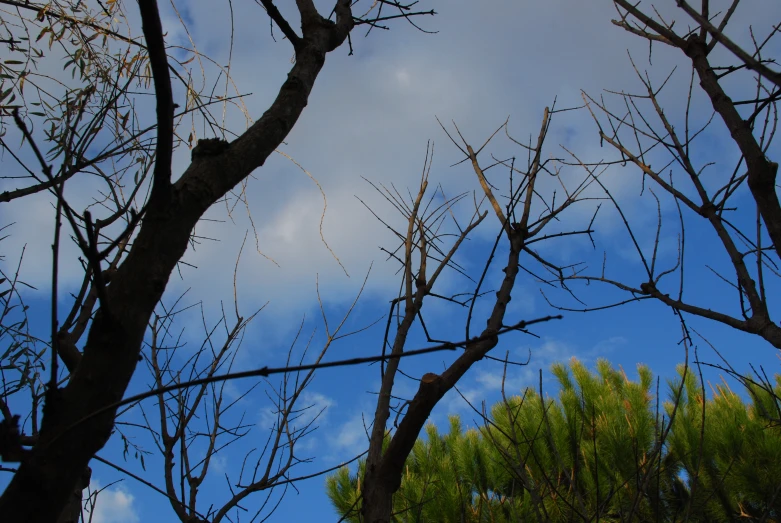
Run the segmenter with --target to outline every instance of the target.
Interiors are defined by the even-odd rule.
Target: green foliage
[[[755,384],[747,386],[752,401],[747,404],[725,384],[714,387],[711,399],[705,399],[698,376],[680,366],[678,379],[668,381],[670,401],[660,405],[652,372],[645,366],[638,366],[639,381],[634,381],[602,359],[593,373],[574,358],[568,366],[557,364],[551,368],[561,387],[558,399],[544,398],[532,389],[494,405],[484,428],[464,430],[457,416],[451,416],[449,433],[441,434],[430,424],[425,439],[419,439],[408,459],[399,491],[394,496],[394,522],[620,521],[729,521],[739,519],[775,521],[781,513],[781,429],[767,421],[778,413],[776,398],[781,396],[781,378],[777,378],[774,392]],[[360,497],[364,463],[360,463],[355,476],[345,467],[327,479],[327,493],[344,521],[359,522]]]
[[[693,373],[688,373],[683,380],[681,399],[667,443],[669,456],[682,467],[688,477],[688,493],[691,498],[689,510],[691,514],[708,515],[701,520],[725,521],[735,519],[760,520],[769,514],[770,520],[777,521],[781,511],[781,427],[767,422],[778,415],[777,397],[781,397],[781,388],[778,375],[772,392],[749,381],[747,389],[752,400],[748,405],[724,383],[713,388],[712,397],[703,409],[703,390]],[[673,412],[674,398],[664,406],[669,414]],[[670,382],[670,388],[677,390],[681,383],[680,379]]]

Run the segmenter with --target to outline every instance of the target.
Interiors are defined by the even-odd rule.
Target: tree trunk
[[[390,523],[389,515],[392,515],[392,499],[396,489],[392,491],[383,482],[369,480],[365,482],[365,489],[362,491],[364,523]]]
[[[58,523],[78,523],[82,512],[83,492],[89,485],[92,471],[90,467],[87,467],[77,483],[76,487],[72,490],[71,498],[57,522]]]
[[[25,523],[53,523],[62,514],[91,459],[105,444],[112,434],[117,407],[136,368],[148,322],[167,285],[169,277],[186,250],[195,225],[206,210],[265,161],[287,136],[306,106],[315,81],[325,62],[326,54],[342,45],[354,25],[348,1],[337,0],[337,23],[323,19],[310,2],[301,2],[311,8],[301,10],[303,34],[295,43],[296,60],[271,107],[249,129],[217,155],[196,157],[180,178],[172,185],[169,180],[157,180],[139,231],[130,251],[105,289],[105,297],[95,315],[79,364],[63,389],[50,390],[47,395],[38,443],[23,462],[0,498],[0,514],[3,521]]]

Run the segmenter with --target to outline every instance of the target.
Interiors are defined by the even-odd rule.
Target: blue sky
[[[363,38],[365,29],[353,32],[354,57],[341,48],[329,56],[304,113],[281,149],[318,180],[328,200],[322,233],[349,277],[320,239],[319,224],[324,204],[319,189],[301,168],[282,155],[273,155],[246,186],[247,203],[228,215],[225,204],[216,204],[196,232],[207,239],[186,254],[187,267],[173,276],[163,302],[170,304],[187,290],[181,304],[202,304],[207,324],[218,322],[221,301],[231,317],[233,306],[233,268],[246,233],[248,238],[238,267],[238,305],[245,315],[269,302],[247,331],[233,369],[280,366],[303,319],[302,341],[312,336],[312,351],[325,341],[316,281],[330,326],[339,322],[372,267],[365,290],[344,329],[361,329],[385,315],[398,287],[397,267],[378,248],[396,246],[391,234],[358,202],[357,195],[386,220],[401,227],[404,220],[360,177],[416,192],[429,139],[436,143],[430,184],[441,184],[449,195],[480,189],[468,164],[450,167],[462,158],[435,121],[455,121],[472,145],[478,146],[509,116],[512,135],[524,140],[538,132],[543,110],[556,96],[559,109],[582,104],[581,89],[596,97],[606,89],[638,92],[643,88],[632,70],[627,51],[658,85],[678,65],[662,100],[669,115],[681,125],[689,72],[681,53],[655,45],[652,66],[648,65],[648,44],[612,25],[612,2],[537,1],[431,2],[439,16],[419,21],[438,34],[422,34],[402,22]],[[551,363],[576,357],[591,365],[602,356],[632,375],[638,362],[648,364],[656,376],[671,377],[684,356],[678,319],[660,304],[648,301],[588,314],[569,312],[563,319],[533,328],[536,337],[516,333],[503,337],[493,355],[531,361],[528,366],[507,369],[508,393],[537,385],[540,368],[546,393],[557,392],[548,369]],[[323,410],[317,431],[301,442],[301,456],[313,459],[294,468],[293,475],[307,475],[349,459],[367,447],[361,415],[370,420],[379,379],[378,365],[320,370],[302,400]],[[287,42],[271,40],[264,12],[250,1],[234,2],[235,36],[231,74],[253,118],[262,114],[289,69],[292,50]],[[45,337],[49,303],[51,207],[44,194],[0,207],[0,224],[16,222],[3,245],[4,271],[13,267],[26,244],[22,278],[39,289],[24,295],[33,313],[31,321]],[[610,275],[637,286],[643,281],[642,269],[617,214],[606,203],[596,219],[595,250],[586,239],[554,239],[539,249],[560,264],[584,261],[598,273],[604,251]],[[94,486],[112,485],[99,496],[94,522],[170,521],[174,516],[165,497],[99,463],[92,463]],[[266,442],[270,406],[262,384],[233,407],[233,415],[253,428],[247,437],[217,456],[202,491],[201,511],[228,498],[225,475],[236,476],[244,454]],[[704,266],[725,270],[727,258],[717,249],[712,231],[691,219],[687,223],[687,294],[694,302],[735,314],[735,294]],[[621,205],[648,254],[656,228],[656,205],[647,192],[641,196],[640,172],[630,166],[611,168],[604,180]],[[687,318],[740,372],[760,363],[771,373],[778,371],[777,351],[762,341],[705,320]],[[196,0],[177,6],[200,50],[220,63],[227,63],[229,20],[225,4]],[[608,147],[600,148],[596,127],[585,110],[555,115],[545,154],[564,157],[560,143],[587,161],[617,158]],[[290,486],[270,521],[336,521],[324,491],[324,476]],[[125,461],[121,439],[115,437],[100,454],[162,488],[161,462],[149,437],[131,426],[121,428],[132,440],[146,451],[144,471],[131,452]],[[729,174],[738,156],[718,120],[696,144],[696,161],[715,161],[714,180]],[[498,400],[502,366],[485,360],[473,368],[458,388],[476,406]],[[750,23],[759,35],[781,16],[781,3],[759,0],[737,12],[730,37],[745,44]],[[508,320],[530,319],[552,313],[533,278],[522,277],[516,287]],[[332,345],[325,360],[374,355],[380,351],[384,322]],[[496,219],[489,215],[457,258],[472,276],[479,274],[497,231]],[[463,336],[464,310],[431,302],[425,309],[427,326],[441,338],[459,339]],[[660,264],[668,266],[676,259],[675,206],[662,198],[664,220]],[[184,354],[203,340],[200,309],[193,308],[181,316],[174,329],[187,343]],[[452,391],[435,410],[431,422],[442,424],[450,413],[459,413],[467,426],[478,419],[459,395]],[[454,356],[439,353],[404,361],[403,370],[414,376],[441,370]],[[607,304],[622,296],[604,285],[579,286],[577,295],[591,305]],[[61,297],[80,282],[75,248],[66,245]],[[186,35],[167,4],[161,5],[169,43],[186,44]],[[596,202],[588,202],[564,216],[561,229],[587,225]],[[501,134],[488,148],[498,157],[526,156]],[[450,272],[441,283],[441,293],[469,290],[469,282]],[[694,121],[704,122],[710,116],[708,102],[698,95],[693,104]],[[151,378],[141,365],[129,393],[147,390]],[[174,173],[182,172],[191,154],[184,146],[175,153]],[[400,376],[395,394],[409,397],[416,389],[415,383]],[[237,397],[255,382],[247,380],[227,385],[227,397]],[[556,305],[577,307],[563,292],[545,292]],[[716,362],[716,357],[704,341],[697,339],[701,360]],[[228,127],[239,133],[245,124],[239,114],[228,113]],[[129,424],[144,422],[139,406],[122,417]],[[425,338],[417,327],[407,347],[425,347]],[[264,502],[262,492],[246,502],[250,515]],[[575,181],[584,174],[575,167],[565,167],[565,178]],[[751,210],[747,190],[735,195],[736,203]],[[485,288],[496,288],[498,270],[491,271]],[[506,188],[506,175],[496,171],[491,180]],[[476,329],[482,324],[486,307],[477,306]],[[659,10],[680,17],[669,0]],[[156,404],[148,399],[144,411],[155,412]],[[468,202],[457,210],[465,217],[470,210]],[[133,2],[128,2],[128,15],[135,16]],[[752,211],[735,219],[752,220]],[[300,356],[303,341],[293,348]]]

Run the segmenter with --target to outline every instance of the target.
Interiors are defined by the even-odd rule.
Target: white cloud
[[[320,393],[307,390],[304,390],[296,402],[295,411],[289,419],[291,429],[299,430],[312,422],[312,427],[325,423],[329,408],[336,406],[336,401],[332,398]],[[275,407],[269,405],[259,411],[260,419],[258,423],[261,429],[268,430],[274,427],[278,420],[278,415]]]
[[[92,479],[88,490],[93,496],[84,502],[86,520],[92,523],[137,523],[139,519],[135,505],[135,498],[124,485],[118,484],[103,488],[98,480]]]
[[[321,393],[305,390],[301,395],[297,403],[298,409],[306,409],[297,414],[295,421],[295,425],[301,427],[313,422],[318,425],[325,423],[328,412],[330,408],[337,404],[335,400]]]
[[[486,409],[501,399],[499,393],[503,386],[506,396],[518,394],[529,386],[537,390],[539,383],[539,370],[542,369],[545,383],[555,380],[548,371],[553,363],[567,363],[572,357],[576,357],[581,361],[587,363],[604,356],[608,353],[625,344],[627,340],[620,336],[613,336],[600,341],[590,348],[573,346],[561,340],[546,336],[539,345],[531,347],[531,358],[527,366],[508,365],[506,375],[501,364],[488,362],[473,369],[459,388],[461,396],[455,390],[448,393],[437,412],[440,417],[444,413],[457,413],[477,416],[472,407],[481,410],[485,401]],[[525,361],[529,349],[523,346],[510,354],[517,361]],[[548,392],[555,390],[545,386]]]
[[[532,349],[532,363],[537,367],[542,366],[546,363],[552,363],[558,361],[562,361],[569,358],[574,354],[574,350],[570,345],[563,341],[552,338],[546,337],[541,345]]]
[[[490,390],[499,390],[503,387],[512,389],[514,388],[514,384],[517,379],[510,379],[512,380],[503,379],[503,374],[495,372],[487,372],[483,370],[479,370],[475,378],[475,381],[483,386],[483,388]]]
[[[396,79],[399,85],[404,88],[409,88],[412,84],[412,79],[410,74],[404,67],[396,71]]]
[[[3,235],[10,235],[2,241],[2,251],[6,256],[5,271],[14,270],[20,256],[24,253],[20,273],[20,280],[45,292],[50,287],[52,274],[52,245],[54,237],[54,224],[55,210],[46,194],[36,194],[24,198],[24,205],[13,205],[3,204],[0,216],[0,225],[14,224],[3,231]],[[62,225],[59,261],[61,286],[72,287],[81,283],[80,276],[83,272],[77,258],[81,252],[71,239],[68,223]]]
[[[218,453],[212,455],[209,462],[209,469],[210,473],[216,474],[217,476],[224,477],[225,474],[229,474],[231,472],[230,463],[228,458],[222,454]]]
[[[353,58],[340,50],[330,55],[305,112],[282,148],[319,179],[330,202],[323,227],[326,240],[353,277],[348,280],[318,235],[322,200],[318,190],[300,169],[280,155],[273,155],[248,183],[246,195],[258,233],[260,251],[281,263],[279,268],[255,252],[251,230],[239,270],[239,301],[247,309],[271,299],[270,313],[288,316],[315,306],[315,274],[319,274],[325,300],[340,300],[356,291],[363,271],[376,259],[368,289],[389,296],[396,287],[395,264],[383,262],[378,246],[392,244],[388,231],[353,197],[359,195],[384,217],[399,218],[358,176],[393,184],[402,192],[417,185],[427,138],[437,141],[432,183],[442,182],[449,194],[476,187],[469,166],[447,167],[460,155],[438,128],[434,115],[447,122],[452,118],[476,146],[510,114],[512,134],[519,139],[537,132],[542,109],[560,94],[559,107],[578,105],[580,87],[597,96],[601,88],[637,88],[624,50],[628,45],[644,57],[648,50],[637,39],[610,25],[610,6],[577,5],[558,0],[528,6],[509,1],[495,1],[489,9],[475,10],[471,2],[454,0],[437,17],[423,22],[438,35],[424,35],[400,22],[389,34],[375,30],[369,39],[356,39]],[[257,118],[268,105],[290,65],[290,43],[258,34],[257,18],[265,16],[257,5],[235,4],[232,74],[240,91],[254,93],[245,99],[250,114]],[[210,210],[208,218],[227,220],[223,223],[201,222],[197,233],[220,241],[205,241],[184,258],[200,268],[196,272],[184,266],[185,282],[172,277],[169,296],[192,286],[191,300],[232,301],[233,262],[250,222],[240,204],[229,221],[222,203]],[[50,278],[51,207],[43,194],[31,214],[27,197],[23,205],[7,204],[2,209],[4,221],[19,222],[5,248],[27,243],[30,255],[24,268],[44,294]],[[228,26],[229,12],[215,13],[211,2],[194,0],[179,10],[199,48],[221,64],[227,63],[229,33],[213,29]],[[548,153],[560,155],[559,141],[590,161],[606,155],[599,147],[594,124],[586,113],[568,112],[555,118]],[[605,179],[618,198],[635,196],[640,178],[617,169]],[[556,258],[575,258],[588,243],[584,237],[581,243],[557,240],[539,248],[555,250]],[[187,45],[187,37],[171,8],[163,9],[164,22],[170,42]],[[63,259],[62,281],[80,282],[81,271],[73,249]],[[592,204],[566,213],[562,227],[582,223],[591,213]],[[681,58],[663,49],[654,52],[655,63],[661,69]],[[183,148],[176,152],[175,178],[184,170],[190,152]],[[228,112],[226,126],[239,133],[244,127],[243,116]],[[604,219],[599,225],[600,231],[621,231],[617,220]],[[76,194],[92,182],[75,178],[67,187]],[[517,146],[497,145],[502,157],[521,154]],[[495,219],[475,233],[493,236]],[[280,6],[295,26],[295,7]],[[562,178],[582,176],[578,168],[569,168]],[[637,206],[637,216],[652,215],[643,206]],[[474,31],[474,27],[491,27],[490,31]],[[559,181],[551,179],[544,182],[553,187]],[[128,14],[137,21],[136,9]],[[559,15],[565,7],[570,16]],[[571,45],[576,40],[589,45]]]
[[[596,357],[607,357],[609,353],[626,344],[628,341],[624,336],[612,336],[603,340],[602,340],[595,345],[592,351]]]
[[[329,437],[332,447],[340,450],[344,450],[348,449],[353,450],[362,449],[368,445],[364,421],[368,427],[370,420],[368,419],[364,420],[364,414],[357,412],[339,427],[332,431]]]
[[[565,362],[575,354],[575,349],[563,341],[545,337],[539,346],[531,348],[531,358],[528,365],[524,366],[508,365],[506,375],[500,364],[482,366],[476,370],[474,380],[480,387],[474,392],[481,392],[485,396],[500,391],[503,386],[507,395],[515,394],[527,387],[536,387],[539,375],[539,369],[548,370],[551,364],[558,362]],[[528,354],[527,348],[515,350],[515,361],[525,361]]]
[[[453,414],[468,415],[476,415],[474,409],[482,410],[482,402],[485,397],[485,391],[483,387],[458,386],[458,391],[454,390],[449,391],[436,412],[436,416],[431,417],[440,422],[441,427],[446,421],[446,417]]]

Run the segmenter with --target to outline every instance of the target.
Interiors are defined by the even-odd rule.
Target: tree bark
[[[22,463],[0,499],[0,514],[4,522],[54,523],[61,515],[91,458],[105,445],[113,431],[116,408],[111,406],[122,398],[139,360],[142,343],[150,317],[165,289],[170,275],[185,252],[194,227],[206,210],[255,169],[261,166],[292,129],[307,103],[309,95],[327,54],[343,43],[354,24],[347,0],[337,1],[337,23],[323,19],[315,10],[311,1],[299,0],[304,35],[295,43],[296,61],[273,103],[263,116],[219,155],[196,157],[178,181],[168,185],[163,197],[152,197],[132,248],[105,290],[106,300],[96,313],[85,344],[81,360],[64,388],[47,393],[38,443]]]
[[[392,515],[392,496],[400,487],[404,464],[429,416],[436,405],[442,398],[474,364],[479,361],[498,344],[499,339],[497,333],[502,327],[507,305],[511,299],[511,294],[519,269],[519,258],[527,236],[525,231],[508,226],[506,230],[510,245],[505,274],[486,328],[475,342],[469,344],[461,355],[440,375],[433,379],[421,380],[419,388],[387,447],[377,461],[367,461],[365,478],[362,492],[363,502],[362,508],[364,519],[367,523],[389,523]]]
[[[683,51],[691,60],[700,80],[700,85],[710,98],[713,108],[721,117],[735,143],[740,149],[747,167],[747,184],[760,212],[777,255],[781,258],[781,207],[776,190],[776,180],[778,164],[768,159],[753,134],[750,124],[741,117],[732,101],[722,88],[716,75],[707,58],[707,44],[695,35],[691,35]]]
[[[57,521],[57,523],[79,523],[82,512],[83,492],[89,485],[92,471],[88,466],[84,471],[72,492],[70,500]]]

